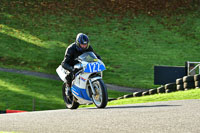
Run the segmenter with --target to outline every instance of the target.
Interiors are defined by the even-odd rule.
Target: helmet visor
[[[87,42],[86,44],[80,44],[80,46],[82,49],[86,49],[88,46]]]

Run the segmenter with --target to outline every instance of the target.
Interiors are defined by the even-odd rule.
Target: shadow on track
[[[133,106],[110,106],[109,108],[109,106],[103,109],[120,109],[133,108],[149,108],[162,107],[169,107],[182,106],[180,105],[147,105],[141,106],[137,106],[131,105]],[[85,108],[88,109],[99,109],[97,108]]]

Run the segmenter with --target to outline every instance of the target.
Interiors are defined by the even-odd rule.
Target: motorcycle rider
[[[101,59],[101,57],[96,54],[93,49],[89,44],[89,39],[87,35],[82,33],[78,33],[80,34],[77,34],[76,41],[67,47],[65,54],[64,59],[61,64],[63,68],[69,71],[70,73],[66,76],[67,84],[66,82],[67,91],[67,95],[70,96],[71,94],[71,85],[72,81],[74,78],[75,71],[74,69],[74,65],[78,63],[80,63],[76,60],[75,60],[77,57],[86,52],[94,52],[98,59]]]

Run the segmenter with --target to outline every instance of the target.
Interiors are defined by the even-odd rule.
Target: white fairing
[[[81,104],[85,104],[92,103],[92,101],[87,99],[85,99],[82,97],[81,96],[79,97],[80,96],[75,94],[77,93],[73,90],[74,85],[75,86],[81,89],[83,93],[83,91],[84,89],[87,94],[89,97],[89,93],[87,88],[88,78],[91,74],[92,73],[79,73],[81,74],[77,75],[75,79],[73,80],[72,85],[73,83],[72,88],[72,92],[76,95],[74,95],[77,99],[77,101]]]
[[[82,74],[83,73],[79,74],[75,79],[74,78],[73,85],[75,85],[80,88],[85,88],[86,86],[87,81],[89,76],[90,76],[90,73],[86,73]]]
[[[65,77],[70,73],[66,70],[60,65],[56,70],[57,73],[62,81],[66,82],[66,81]]]

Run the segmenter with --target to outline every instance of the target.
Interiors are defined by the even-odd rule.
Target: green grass
[[[121,92],[107,89],[109,99],[110,98],[117,98],[123,96],[127,94],[131,94],[127,92]]]
[[[167,101],[178,100],[195,99],[200,99],[200,89],[193,89],[195,90],[182,91],[170,93],[159,94],[147,96],[134,98],[118,100],[114,101],[112,101],[107,105],[120,105],[127,104],[144,103],[150,102]]]
[[[61,81],[57,81],[40,78],[18,74],[9,73],[5,72],[0,72],[0,110],[10,109],[19,110],[24,110],[29,111],[33,110],[33,101],[35,101],[35,110],[42,110],[61,109],[66,107],[62,98],[62,83]],[[116,91],[108,90],[108,94],[110,98],[116,98],[121,96],[127,94],[127,93],[118,92]]]
[[[62,83],[61,81],[57,81],[28,76],[23,75],[4,72],[0,72],[0,110],[10,109],[17,110],[21,110],[32,111],[33,109],[33,98],[35,101],[35,110],[45,110],[60,109],[64,109],[65,105],[63,100],[61,91]],[[129,98],[121,100],[117,100],[109,102],[108,105],[117,105],[130,104],[141,103],[161,101],[177,100],[192,99],[200,99],[200,89],[196,89],[194,90],[185,91],[181,92],[177,92],[166,94],[160,94],[148,96],[132,98]],[[117,91],[108,90],[108,94],[110,98],[116,98],[124,95],[128,93],[117,92]],[[93,106],[94,108],[94,105],[82,105],[79,107],[89,107]]]
[[[56,67],[60,64],[63,59],[66,47],[76,39],[76,33],[83,32],[89,35],[91,42],[91,44],[99,55],[101,55],[103,60],[107,67],[107,70],[104,74],[106,83],[109,83],[124,86],[143,88],[151,88],[156,87],[153,80],[154,68],[155,65],[184,66],[185,61],[199,61],[200,55],[199,39],[200,31],[200,18],[199,11],[188,12],[188,14],[178,15],[167,17],[156,16],[152,17],[143,15],[139,15],[134,18],[126,17],[122,19],[114,18],[110,15],[103,15],[106,16],[90,18],[78,16],[71,16],[66,13],[61,16],[46,13],[42,14],[32,11],[31,13],[27,8],[8,7],[4,6],[2,11],[0,14],[0,67],[23,69],[55,74]]]
[[[21,75],[19,74],[14,74],[10,73],[0,72],[0,102],[0,109],[2,110],[7,109],[24,110],[31,111],[33,106],[33,98],[35,101],[35,109],[38,110],[56,109],[60,108],[64,108],[63,103],[61,91],[62,82],[60,82],[52,80],[42,79],[34,77]]]
[[[200,99],[200,89],[192,89],[194,90],[182,91],[170,93],[167,93],[151,95],[147,96],[139,97],[129,98],[117,100],[112,101],[108,103],[108,106],[117,105],[135,104],[140,103],[157,102],[162,101],[169,101],[178,100],[195,99]],[[84,107],[94,107],[94,105],[89,105],[91,106],[81,106]]]
[[[10,2],[3,0],[0,5],[0,67],[20,69],[56,74],[55,70],[63,59],[66,47],[71,43],[75,41],[76,35],[80,32],[88,34],[92,45],[95,50],[102,58],[107,68],[104,74],[104,81],[106,83],[137,88],[152,88],[157,87],[154,83],[154,65],[184,66],[186,61],[199,61],[200,57],[199,50],[200,52],[200,15],[199,10],[186,12],[183,14],[167,16],[158,15],[152,17],[140,14],[133,18],[126,16],[124,18],[114,17],[118,15],[108,14],[102,14],[101,17],[97,16],[90,18],[84,16],[67,13],[54,14],[47,11],[43,12],[42,7],[29,8],[29,6],[34,6],[34,1],[30,0],[29,3],[32,3],[28,6],[24,6],[20,1],[16,2]],[[63,102],[61,92],[61,82],[42,79],[32,77],[0,72],[0,102],[0,107],[4,108],[28,110],[32,110],[32,102],[34,97],[36,101],[36,110],[54,109],[63,108]],[[112,91],[108,90],[109,96],[116,97],[124,95],[124,93]],[[8,3],[12,3],[10,6]]]

